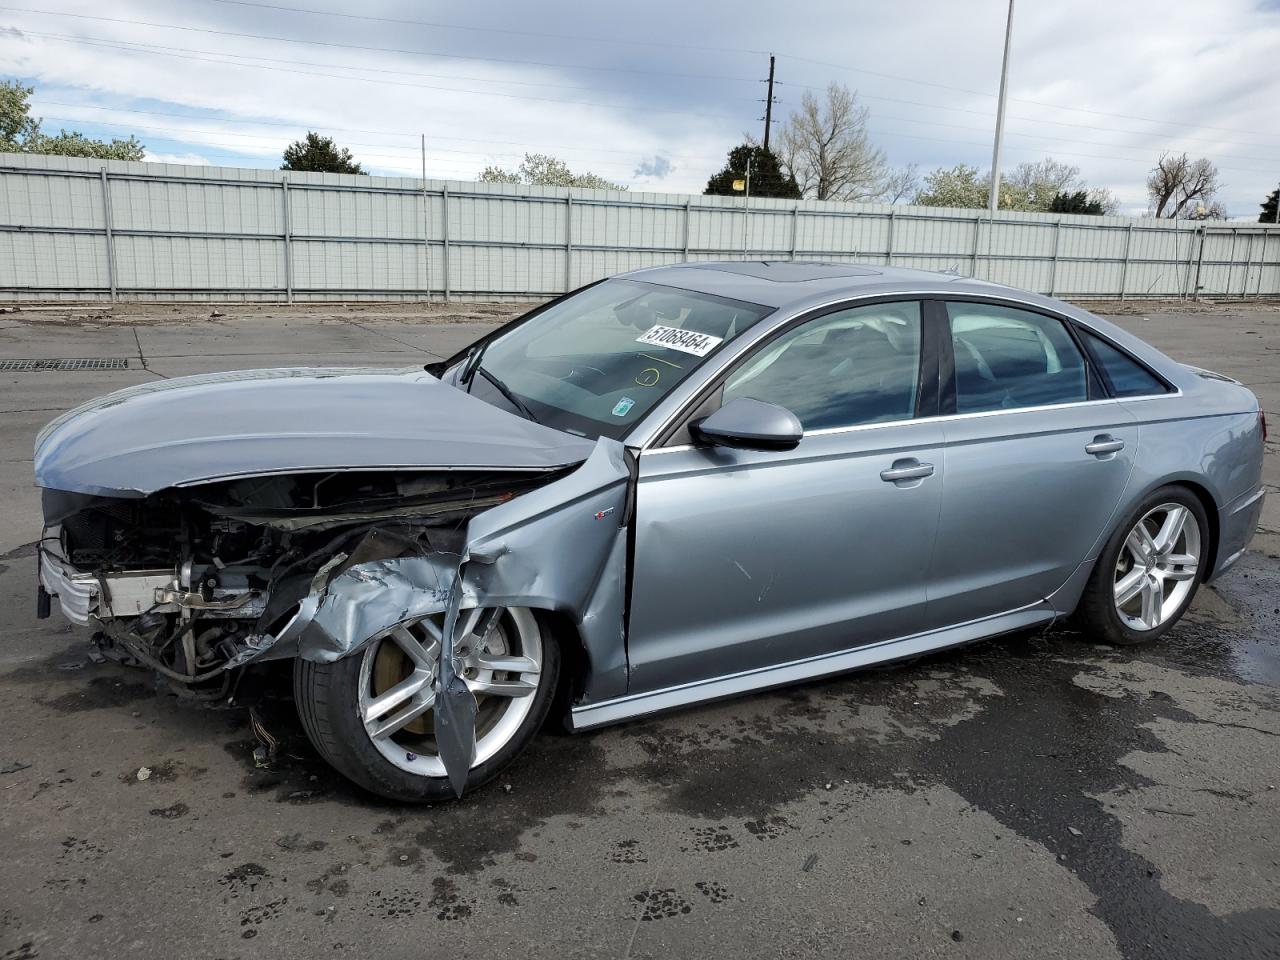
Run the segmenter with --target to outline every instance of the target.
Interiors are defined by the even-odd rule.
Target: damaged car
[[[90,628],[105,651],[151,670],[191,697],[226,698],[243,672],[268,661],[293,660],[296,709],[315,748],[338,771],[370,791],[402,801],[435,801],[484,785],[519,754],[554,709],[574,731],[898,659],[1077,616],[1095,636],[1120,644],[1159,640],[1181,617],[1200,584],[1224,573],[1246,549],[1261,510],[1264,419],[1255,395],[1233,380],[1174,361],[1111,323],[1057,300],[956,276],[848,264],[736,262],[692,263],[637,271],[590,285],[525,314],[445,361],[414,369],[290,368],[214,374],[148,383],[90,402],[52,421],[37,438],[34,474],[43,496],[38,605]]]

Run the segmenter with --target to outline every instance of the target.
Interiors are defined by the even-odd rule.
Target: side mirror
[[[795,414],[783,407],[749,398],[741,397],[731,401],[704,419],[691,424],[691,432],[696,438],[712,444],[741,449],[770,450],[789,450],[797,446],[803,435],[803,428]]]

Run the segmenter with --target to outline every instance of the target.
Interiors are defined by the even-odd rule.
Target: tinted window
[[[958,413],[1037,406],[1087,400],[1086,362],[1061,321],[1026,311],[984,304],[948,303],[954,355]]]
[[[727,380],[723,402],[742,396],[781,405],[795,413],[806,430],[835,427],[911,418],[914,414],[919,373],[920,307],[916,302],[869,305],[828,314],[805,323],[763,347]]]
[[[1163,393],[1167,392],[1165,385],[1138,362],[1100,338],[1084,330],[1080,330],[1081,335],[1086,341],[1098,364],[1104,371],[1111,384],[1114,395],[1121,397],[1128,397]]]

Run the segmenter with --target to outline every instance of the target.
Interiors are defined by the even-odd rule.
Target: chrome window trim
[[[1175,386],[1170,390],[1165,392],[1153,394],[1143,394],[1132,396],[1118,397],[1112,398],[1118,401],[1131,402],[1158,400],[1181,397],[1183,394],[1180,387]]]
[[[1081,323],[1093,334],[1110,343],[1110,339],[1087,324],[1052,310],[1033,300],[998,294],[933,290],[874,291],[852,296],[846,295],[808,305],[784,315],[773,315],[765,330],[759,329],[764,323],[754,325],[747,333],[755,335],[749,339],[735,338],[739,349],[731,355],[721,356],[714,370],[703,369],[704,376],[690,394],[676,401],[670,395],[664,403],[674,403],[676,408],[664,416],[659,408],[650,412],[628,438],[628,443],[637,446],[642,454],[671,450],[693,449],[695,445],[658,447],[655,440],[692,408],[697,395],[706,383],[718,376],[724,369],[776,331],[801,316],[844,304],[855,306],[860,301],[937,300],[1021,305],[1057,319],[1064,324]],[[1182,389],[1174,384],[1171,392],[1133,397],[1108,397],[1102,399],[915,418],[822,429],[804,433],[808,436],[877,428],[914,422],[935,422],[966,418],[1140,400],[1177,398],[1183,396]],[[660,417],[653,428],[649,428],[648,418]],[[635,438],[642,433],[645,438],[637,443]],[[1127,356],[1129,352],[1112,343]]]
[[[971,412],[962,414],[949,414],[854,425],[846,427],[825,428],[805,432],[802,437],[835,435],[912,424],[933,424],[1008,414],[1063,409],[1088,406],[1119,405],[1122,398],[1109,398],[1095,400],[1077,401],[1057,404]],[[684,444],[679,446],[646,448],[640,451],[643,456],[701,448],[697,444]]]

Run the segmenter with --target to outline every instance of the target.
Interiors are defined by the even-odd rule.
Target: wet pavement
[[[234,707],[210,710],[157,692],[148,675],[90,659],[86,631],[34,618],[32,546],[39,513],[30,483],[30,437],[60,406],[150,377],[275,362],[292,354],[315,362],[407,365],[462,345],[491,318],[343,318],[317,309],[267,320],[237,315],[218,322],[0,322],[0,357],[130,356],[128,372],[0,374],[0,723],[7,732],[0,750],[0,957],[695,957],[1275,957],[1280,955],[1280,530],[1275,441],[1266,471],[1273,492],[1254,551],[1215,587],[1202,590],[1186,620],[1158,647],[1113,649],[1066,628],[1014,635],[932,657],[573,737],[547,730],[500,780],[458,803],[414,809],[372,799],[330,772],[309,747],[292,712],[287,671],[270,672],[242,685]],[[1253,385],[1280,424],[1280,312],[1226,307],[1200,315],[1166,309],[1121,320],[1177,357],[1238,376]],[[269,761],[256,763],[249,709],[278,743]]]

